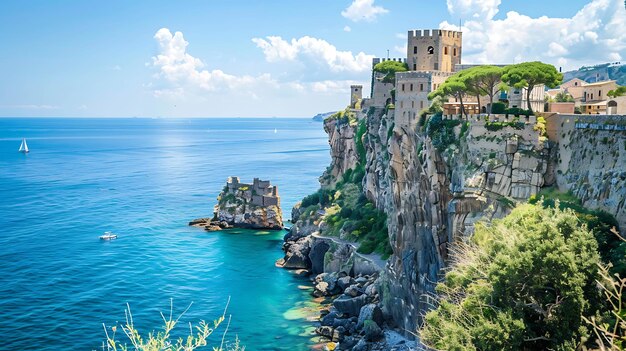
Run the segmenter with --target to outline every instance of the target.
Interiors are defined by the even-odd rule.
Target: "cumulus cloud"
[[[162,28],[153,35],[159,46],[159,53],[152,58],[152,66],[158,70],[156,76],[166,82],[166,87],[154,91],[156,96],[172,95],[177,96],[183,95],[189,89],[198,89],[213,92],[241,89],[249,90],[261,85],[271,85],[275,84],[269,74],[262,74],[255,77],[247,75],[234,75],[228,74],[218,69],[211,70],[203,69],[205,63],[186,52],[189,43],[185,40],[182,32],[176,32],[172,34],[168,28]]]
[[[345,10],[341,12],[342,16],[350,20],[355,22],[362,21],[374,21],[378,16],[390,12],[381,6],[374,6],[374,0],[354,0]]]
[[[350,32],[351,31],[351,27],[347,25],[342,29],[346,32]]]
[[[265,38],[253,38],[252,40],[263,52],[268,62],[291,61],[295,61],[300,58],[304,58],[327,67],[331,72],[364,72],[370,70],[373,56],[360,52],[354,55],[351,51],[340,51],[333,45],[322,39],[306,36],[288,41],[279,36],[269,36]]]
[[[472,18],[463,25],[463,61],[469,63],[510,63],[533,60],[540,60],[569,69],[576,68],[585,64],[624,60],[626,56],[626,32],[622,29],[626,20],[623,0],[592,0],[571,18],[552,18],[544,16],[537,18],[532,18],[514,11],[508,12],[503,19],[494,19],[499,10],[500,0],[447,0],[448,8],[451,14]],[[449,29],[459,29],[453,24],[444,21],[440,28]]]

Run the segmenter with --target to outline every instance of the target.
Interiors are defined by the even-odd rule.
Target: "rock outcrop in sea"
[[[279,230],[283,228],[282,211],[280,207],[280,197],[278,194],[278,187],[271,185],[270,181],[263,181],[255,177],[252,184],[241,183],[239,177],[230,177],[225,186],[218,196],[218,202],[214,208],[214,218],[201,218],[191,221],[189,225],[203,227],[209,231],[213,231],[235,227],[240,228]]]

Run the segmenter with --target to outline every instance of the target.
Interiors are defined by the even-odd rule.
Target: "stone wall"
[[[601,209],[613,215],[618,221],[622,233],[626,232],[626,116],[588,115],[556,115],[546,118],[551,128],[551,134],[555,135],[559,143],[556,170],[557,185],[561,191],[570,191],[580,199],[585,207]]]

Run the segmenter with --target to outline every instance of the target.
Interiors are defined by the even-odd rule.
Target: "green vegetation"
[[[222,315],[210,324],[203,321],[199,322],[195,327],[189,324],[189,334],[184,338],[181,337],[174,340],[171,334],[182,317],[191,305],[182,313],[174,319],[172,314],[173,306],[171,302],[169,315],[167,318],[162,312],[161,315],[163,322],[163,331],[156,332],[152,331],[146,337],[142,337],[134,324],[133,315],[128,304],[125,312],[126,318],[125,323],[121,325],[121,330],[132,346],[130,349],[126,342],[123,343],[116,339],[117,330],[117,326],[109,327],[103,324],[106,338],[106,351],[115,351],[119,350],[124,351],[130,350],[153,351],[191,351],[206,347],[209,336],[213,334],[224,321],[226,316],[226,308]],[[227,325],[223,333],[219,347],[212,347],[212,351],[242,351],[246,349],[242,345],[237,337],[232,345],[226,345],[225,340],[230,323],[230,315]]]
[[[531,93],[535,86],[542,84],[552,88],[562,83],[563,75],[557,71],[553,65],[543,63],[538,61],[527,62],[506,66],[503,70],[502,81],[509,85],[519,89],[527,88],[526,101],[530,102]]]
[[[556,101],[554,102],[574,102],[574,98],[569,94],[565,92],[560,92],[558,93],[557,93],[554,100]]]
[[[454,127],[458,126],[462,122],[459,120],[443,120],[441,113],[439,113],[432,116],[428,121],[426,125],[426,133],[431,139],[433,144],[441,153],[452,144],[458,144],[459,141],[454,132]]]
[[[444,83],[440,84],[436,90],[428,94],[428,100],[432,100],[438,97],[444,99],[450,96],[455,97],[460,103],[462,113],[467,116],[467,112],[466,112],[464,107],[463,98],[466,93],[470,92],[470,88],[468,86],[468,76],[463,75],[465,71],[460,71],[446,79]]]
[[[388,61],[381,62],[375,65],[373,69],[375,73],[376,72],[385,74],[385,75],[382,81],[385,83],[391,83],[395,84],[395,73],[408,71],[408,66],[406,63],[397,61],[387,60]]]
[[[486,122],[485,124],[485,128],[489,131],[497,131],[502,129],[506,127],[511,127],[515,129],[520,130],[524,129],[525,124],[523,122],[515,121],[507,121],[509,122],[501,121],[498,121],[494,122]]]
[[[599,261],[596,241],[586,226],[582,226],[573,211],[528,204],[517,206],[505,219],[493,221],[490,225],[478,224],[470,243],[459,245],[453,254],[454,263],[437,289],[440,296],[438,307],[426,315],[421,335],[423,341],[430,347],[441,350],[574,350],[587,334],[582,317],[597,314],[599,296],[595,281],[598,277],[596,265]]]
[[[477,66],[464,70],[462,76],[468,89],[467,93],[475,96],[480,107],[480,96],[489,96],[489,101],[493,101],[495,95],[500,90],[503,71],[500,67],[488,65],[484,65],[480,66]],[[487,110],[489,116],[492,112],[493,106],[491,103],[488,112]]]
[[[611,275],[609,267],[601,265],[599,274],[600,276],[598,283],[607,302],[610,307],[608,312],[609,318],[596,318],[596,316],[592,316],[588,318],[583,317],[584,321],[591,326],[596,337],[595,341],[600,350],[617,351],[626,349],[626,300],[623,295],[626,291],[626,278],[622,278],[618,275]],[[615,230],[614,233],[621,241],[626,242]]]
[[[610,90],[607,94],[608,96],[613,98],[626,95],[626,86],[620,86],[614,90]]]
[[[339,236],[342,232],[345,239],[356,241],[360,243],[358,252],[368,254],[375,252],[381,255],[384,260],[393,253],[389,243],[385,213],[377,209],[365,196],[362,189],[362,181],[365,174],[366,154],[364,140],[367,136],[367,119],[360,120],[356,128],[355,139],[356,149],[359,160],[355,168],[347,170],[333,188],[322,188],[315,193],[304,198],[301,204],[302,212],[300,218],[304,219],[309,217],[321,208],[325,209],[324,219],[328,228],[321,234],[331,236]]]
[[[622,241],[612,232],[612,228],[618,228],[618,224],[615,218],[609,213],[599,210],[593,210],[583,207],[579,199],[571,193],[563,193],[554,188],[545,188],[536,195],[529,198],[529,203],[534,204],[543,199],[542,206],[552,208],[557,205],[561,209],[572,209],[574,213],[581,223],[585,224],[597,241],[600,254],[603,261],[612,265],[611,272],[626,276],[626,243]]]
[[[352,112],[349,108],[346,108],[346,109],[333,114],[326,118],[329,120],[337,119],[338,123],[345,124],[356,125],[357,121],[356,113]]]
[[[491,107],[492,113],[497,114],[504,114],[505,112],[506,106],[504,103],[500,102],[494,102]]]

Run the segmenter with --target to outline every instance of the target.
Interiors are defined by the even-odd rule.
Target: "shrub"
[[[179,338],[174,341],[170,333],[174,330],[180,319],[189,308],[189,307],[174,320],[172,313],[173,307],[171,301],[169,317],[161,313],[164,324],[163,331],[157,332],[152,331],[145,337],[141,336],[135,326],[131,310],[128,304],[125,312],[126,318],[125,322],[120,328],[132,346],[134,350],[149,351],[192,351],[207,346],[207,340],[225,320],[226,312],[226,308],[222,315],[210,324],[202,321],[194,328],[189,323],[189,334],[184,338]],[[103,324],[106,339],[107,351],[115,351],[120,350],[125,351],[129,349],[127,344],[116,340],[117,326],[108,328]],[[241,346],[238,338],[236,338],[234,344],[225,347],[225,339],[230,323],[231,317],[229,316],[228,322],[221,339],[220,347],[212,347],[216,351],[243,351],[245,348]]]
[[[441,152],[443,151],[451,145],[455,143],[456,139],[454,128],[462,122],[458,120],[444,120],[441,114],[439,113],[434,115],[428,120],[426,130],[427,135],[431,138],[433,145]]]
[[[574,349],[584,335],[582,315],[593,315],[599,305],[590,303],[599,297],[596,285],[598,256],[596,242],[585,226],[580,226],[577,218],[571,210],[544,208],[540,205],[523,204],[517,207],[506,217],[501,220],[494,220],[490,225],[478,224],[470,243],[458,245],[453,253],[453,263],[443,282],[436,286],[441,298],[438,307],[426,315],[421,335],[423,342],[432,348],[450,350],[557,350]]]
[[[494,114],[504,114],[505,112],[506,106],[504,103],[500,102],[495,102],[492,104],[491,111]]]

